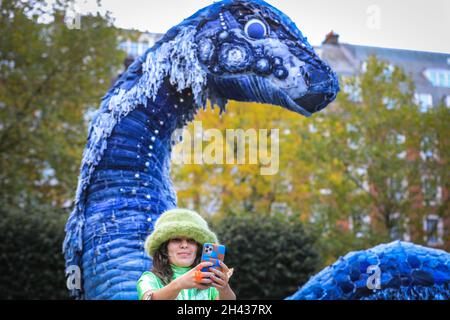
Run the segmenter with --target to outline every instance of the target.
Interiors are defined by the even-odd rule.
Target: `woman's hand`
[[[222,269],[222,271],[219,270],[215,268],[210,268],[208,269],[214,273],[211,278],[214,281],[211,285],[217,288],[219,292],[229,288],[229,283],[228,285],[230,275],[232,274],[229,269],[223,262],[219,260],[219,263]]]
[[[214,275],[212,272],[202,272],[201,269],[205,267],[209,267],[214,264],[211,262],[202,262],[194,268],[188,272],[173,281],[176,281],[177,285],[180,290],[185,289],[197,288],[202,290],[207,289],[211,286],[212,280],[208,278]]]

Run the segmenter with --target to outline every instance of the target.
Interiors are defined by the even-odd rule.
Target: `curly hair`
[[[168,251],[168,245],[170,241],[169,239],[160,245],[160,246],[155,252],[153,258],[153,265],[151,271],[153,273],[161,279],[164,285],[168,285],[172,281],[173,273],[172,268],[170,267]],[[189,267],[193,267],[197,265],[201,262],[201,257],[202,251],[201,249],[202,245],[196,241],[197,247],[197,252],[193,264]]]

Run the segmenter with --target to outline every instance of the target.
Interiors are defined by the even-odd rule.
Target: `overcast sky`
[[[326,34],[332,30],[340,35],[340,41],[355,44],[384,47],[450,53],[450,0],[309,0],[268,0],[267,2],[284,12],[293,20],[312,45],[320,45]],[[102,9],[110,11],[115,20],[115,25],[124,28],[130,28],[146,31],[162,33],[205,6],[212,4],[214,0],[102,0]],[[95,6],[96,0],[78,0],[78,11],[92,11]]]

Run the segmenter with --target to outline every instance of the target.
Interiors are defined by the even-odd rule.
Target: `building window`
[[[364,74],[367,70],[367,61],[363,61],[361,65],[361,70]]]
[[[425,240],[427,244],[431,246],[436,245],[442,245],[443,243],[443,219],[436,215],[428,215],[424,220],[424,226]]]
[[[435,205],[440,203],[442,198],[442,188],[440,185],[439,180],[441,180],[437,177],[433,177],[429,175],[423,175],[421,178],[422,187],[423,201],[423,205],[428,206],[435,206]]]
[[[404,144],[406,140],[406,136],[401,134],[397,134],[396,136],[397,140],[397,143],[400,144]]]
[[[425,136],[421,139],[420,146],[420,155],[423,161],[427,161],[432,159],[436,159],[437,161],[438,157],[436,152],[435,141],[437,141],[429,136]]]
[[[388,178],[387,181],[388,193],[390,194],[390,198],[396,200],[394,201],[400,202],[404,200],[408,197],[408,181],[404,178],[405,179],[400,179]]]
[[[406,216],[403,220],[401,217],[399,212],[390,215],[390,224],[391,226],[389,231],[391,240],[395,240],[410,241],[410,236],[408,230],[409,220]]]
[[[354,232],[356,237],[359,238],[363,237],[370,229],[371,225],[371,216],[365,213],[357,213],[359,214],[354,214],[349,217],[348,223],[349,229],[353,231]]]
[[[428,80],[430,81],[433,86],[437,87],[441,87],[450,88],[450,70],[438,69],[428,69],[424,73]]]
[[[358,132],[358,131],[357,127],[349,123],[346,125],[347,131],[348,132]]]
[[[367,175],[367,168],[364,166],[356,167],[349,165],[347,168],[347,172],[351,175],[352,179],[352,180],[357,181],[357,188],[353,190],[354,194],[359,195],[370,191]]]
[[[350,149],[354,150],[358,150],[361,146],[364,146],[365,142],[365,141],[364,137],[360,137],[355,139],[349,138],[347,140],[347,145]]]
[[[150,42],[148,41],[143,41],[145,42],[141,42],[141,54],[143,54],[150,46]]]
[[[406,151],[402,151],[398,153],[397,156],[398,159],[406,159],[407,153]]]
[[[415,93],[415,101],[418,105],[421,112],[427,112],[432,106],[432,96],[431,94],[423,93]]]
[[[348,78],[349,79],[343,78],[341,82],[342,84],[343,82],[343,91],[348,94],[348,99],[353,102],[358,103],[358,102],[362,102],[362,97],[360,85],[358,77],[353,80],[354,79]]]
[[[353,150],[357,150],[358,148],[358,144],[354,141],[350,139],[347,139],[347,144],[349,148]]]
[[[271,213],[272,215],[277,214],[287,215],[291,215],[292,213],[288,205],[284,202],[273,202],[271,206]]]
[[[438,85],[441,86],[446,86],[447,82],[446,84],[447,76],[443,73],[439,73],[438,76],[439,77],[438,80]]]
[[[138,56],[139,54],[139,44],[136,42],[131,42],[129,54],[133,56]]]
[[[128,53],[129,47],[127,42],[121,42],[119,45],[119,49],[124,51]]]
[[[327,188],[323,188],[319,190],[320,194],[325,195],[330,195],[332,194],[332,190]]]
[[[353,173],[351,174],[356,174],[358,176],[366,176],[367,174],[367,168],[363,166],[357,167],[355,167],[351,165],[350,164],[347,168],[348,172]]]
[[[394,65],[390,63],[386,66],[386,67],[383,72],[386,77],[391,77],[395,69]]]
[[[395,108],[396,104],[396,103],[395,99],[390,98],[386,97],[383,97],[382,101],[385,106],[388,110],[393,110]]]

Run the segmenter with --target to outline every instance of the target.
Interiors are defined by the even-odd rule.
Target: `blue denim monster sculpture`
[[[351,252],[323,270],[313,277],[294,294],[286,299],[317,300],[355,299],[368,300],[450,300],[450,254],[442,250],[435,249],[400,241],[396,241],[388,244],[382,244],[368,250]]]
[[[334,100],[339,89],[337,77],[326,63],[320,60],[306,39],[291,20],[277,9],[260,0],[223,0],[201,10],[168,31],[164,37],[135,61],[106,94],[90,125],[87,144],[83,154],[74,208],[67,222],[63,248],[67,267],[77,266],[81,272],[81,286],[72,288],[72,295],[78,298],[95,299],[137,299],[136,283],[142,272],[150,269],[151,261],[143,249],[144,240],[152,230],[155,222],[162,212],[176,207],[176,197],[169,174],[173,132],[193,119],[198,109],[205,106],[207,98],[223,111],[228,99],[266,103],[277,105],[305,116],[321,110]],[[316,283],[290,298],[335,298],[340,296],[331,286],[329,294],[318,293]],[[362,298],[351,293],[355,287],[345,282],[342,298]],[[342,279],[355,274],[350,264],[343,264]],[[448,276],[448,256],[441,255],[439,259],[447,259],[442,272]],[[393,265],[397,262],[394,256],[386,256]],[[422,249],[411,249],[409,254],[421,253]]]
[[[176,197],[169,174],[172,132],[193,119],[198,109],[205,106],[207,98],[223,111],[228,99],[266,103],[276,105],[306,116],[318,111],[334,100],[339,89],[337,77],[326,63],[319,58],[307,40],[287,16],[263,1],[255,0],[223,0],[204,8],[168,31],[163,38],[135,61],[106,94],[90,125],[87,144],[83,154],[74,208],[66,224],[66,236],[63,246],[67,267],[74,266],[81,270],[81,287],[71,290],[74,297],[90,299],[137,299],[136,282],[143,271],[150,269],[151,261],[144,253],[143,244],[146,237],[153,229],[154,223],[161,213],[176,206]]]

